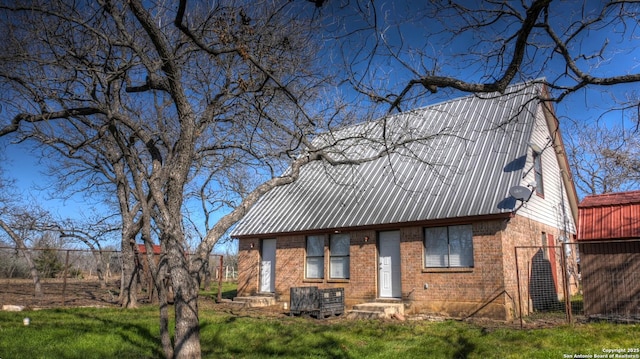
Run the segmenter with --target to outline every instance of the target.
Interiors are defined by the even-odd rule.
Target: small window
[[[544,196],[543,176],[542,171],[542,154],[533,150],[533,161],[535,177],[536,187],[536,194],[541,195],[539,196]]]
[[[307,236],[306,253],[306,278],[313,279],[320,279],[324,278],[324,236]]]
[[[424,232],[425,238],[425,267],[430,268],[470,267],[474,266],[473,253],[473,238],[471,225],[456,225],[458,226],[436,227],[425,228]]]
[[[335,279],[349,279],[350,263],[349,255],[350,251],[350,237],[346,234],[335,234],[331,236],[330,245],[330,278]]]

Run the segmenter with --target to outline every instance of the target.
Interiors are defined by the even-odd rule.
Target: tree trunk
[[[204,270],[203,268],[204,274],[204,290],[209,291],[211,290],[211,278],[210,263],[211,262],[207,261],[204,264]]]
[[[35,297],[41,298],[43,295],[40,279],[39,273],[31,256],[29,252],[26,248],[20,248],[28,264],[30,271],[31,276],[34,283],[34,293]]]
[[[96,273],[98,276],[98,280],[100,283],[100,288],[105,289],[107,286],[107,280],[105,279],[104,270],[105,266],[104,263],[104,259],[98,252],[98,258],[96,258],[97,262],[96,263]]]
[[[138,261],[136,257],[137,253],[135,250],[135,242],[131,241],[128,237],[123,236],[122,249],[121,253],[122,255],[122,273],[119,299],[120,305],[124,308],[137,308],[137,297],[138,267]]]
[[[105,269],[104,258],[100,250],[94,250],[96,249],[92,250],[93,255],[96,261],[96,274],[97,274],[101,289],[105,289],[106,287],[105,272],[104,274]]]
[[[145,243],[147,254],[146,258],[154,287],[158,296],[160,320],[160,332],[162,348],[167,358],[173,358],[174,355],[169,328],[169,307],[166,282],[168,264],[163,250],[160,256],[160,260],[156,264],[155,255],[153,252],[153,244],[146,240]]]
[[[166,358],[173,358],[174,354],[169,327],[169,305],[166,281],[168,274],[168,265],[165,246],[161,244],[161,252],[157,258],[153,247],[150,225],[149,208],[145,206],[143,211],[141,232],[143,240],[145,244],[147,266],[153,285],[158,296],[160,319],[159,317],[161,343]]]
[[[166,246],[171,279],[174,291],[175,322],[176,324],[174,342],[174,352],[175,358],[201,358],[201,353],[199,327],[198,304],[198,281],[190,273],[186,256],[180,242],[175,235],[168,235],[164,242]]]
[[[167,292],[166,288],[162,282],[158,288],[159,301],[160,323],[160,328],[161,342],[164,353],[167,358],[173,358],[174,354],[169,328],[169,306],[167,298]],[[161,291],[160,287],[164,287]]]

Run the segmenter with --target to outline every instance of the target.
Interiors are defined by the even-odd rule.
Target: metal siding
[[[456,130],[451,136],[437,137],[427,143],[412,143],[407,148],[422,158],[425,163],[400,153],[359,165],[333,167],[323,162],[315,162],[304,166],[298,181],[272,190],[261,198],[234,230],[232,236],[265,234],[437,219],[511,212],[511,208],[497,208],[508,196],[508,189],[522,178],[523,169],[506,172],[504,167],[510,162],[526,154],[527,146],[535,120],[532,112],[538,104],[532,100],[538,93],[538,88],[530,87],[520,92],[524,86],[509,88],[516,94],[485,99],[471,96],[392,116],[386,119],[390,136],[397,136],[398,128],[408,126],[416,130],[429,130],[435,133],[446,128]],[[381,121],[338,131],[326,136],[355,136],[364,130],[371,136],[381,135]],[[373,153],[380,148],[373,141],[363,140],[364,144],[352,142],[343,145],[348,153]],[[327,141],[320,136],[317,141]]]
[[[627,192],[590,196],[588,196],[581,202],[579,210],[579,221],[578,240],[596,240],[611,239],[640,238],[640,191]]]

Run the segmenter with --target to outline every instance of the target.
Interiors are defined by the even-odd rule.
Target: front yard
[[[425,321],[355,321],[338,318],[323,320],[300,317],[292,317],[256,310],[246,311],[230,309],[203,298],[200,312],[202,352],[204,358],[302,358],[563,358],[584,355],[604,354],[613,349],[625,349],[631,354],[640,346],[640,324],[591,323],[526,330],[497,325],[486,325],[456,321],[429,322]],[[155,358],[162,357],[158,331],[157,308],[146,306],[136,310],[126,310],[110,308],[78,308],[15,312],[0,312],[0,358]],[[31,317],[30,326],[23,325],[24,317]]]

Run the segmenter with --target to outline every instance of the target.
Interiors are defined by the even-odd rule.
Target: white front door
[[[261,249],[260,284],[260,292],[265,293],[273,293],[275,290],[275,273],[276,251],[276,239],[266,239],[262,240]]]
[[[401,277],[400,254],[400,231],[386,231],[379,233],[379,294],[381,298],[401,298]]]

